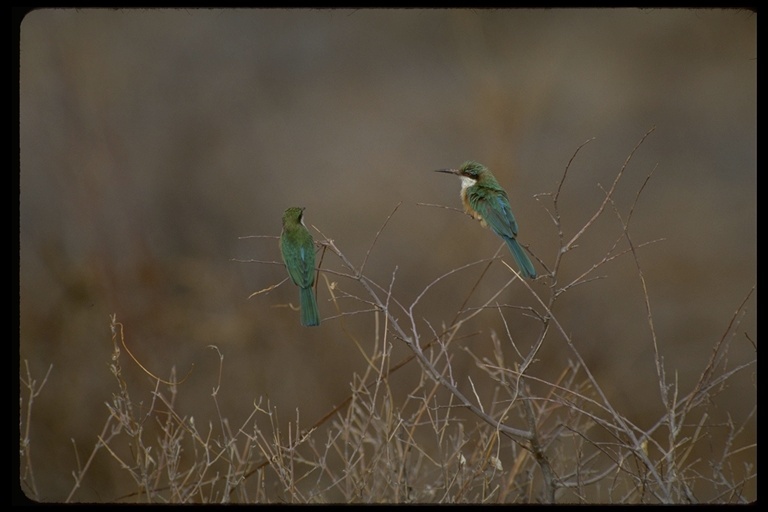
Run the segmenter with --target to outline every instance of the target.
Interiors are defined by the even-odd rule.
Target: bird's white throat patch
[[[478,181],[466,176],[460,176],[461,180],[461,186],[462,190],[466,189],[476,184],[477,182]]]

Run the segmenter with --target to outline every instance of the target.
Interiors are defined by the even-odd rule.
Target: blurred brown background
[[[359,265],[388,214],[402,202],[367,261],[369,276],[385,285],[397,266],[395,293],[406,304],[442,272],[492,255],[501,242],[462,214],[417,203],[459,206],[457,179],[429,171],[475,159],[488,165],[508,191],[520,226],[520,240],[550,266],[558,248],[557,231],[537,194],[552,192],[578,145],[594,137],[575,159],[563,192],[564,228],[569,239],[592,215],[628,154],[648,129],[657,128],[636,153],[615,198],[624,216],[646,176],[658,165],[634,212],[632,232],[635,243],[664,238],[639,252],[667,370],[689,392],[733,314],[756,280],[756,13],[737,10],[40,10],[26,15],[20,30],[20,356],[40,379],[53,364],[48,384],[34,405],[31,438],[38,488],[43,499],[60,501],[68,495],[76,463],[72,438],[82,459],[94,446],[116,384],[108,368],[112,349],[108,315],[124,323],[130,349],[157,375],[195,371],[180,389],[179,409],[201,423],[215,417],[210,396],[219,368],[211,343],[224,353],[221,411],[236,426],[250,414],[255,397],[268,396],[289,419],[297,407],[309,423],[347,396],[351,375],[365,364],[335,318],[314,329],[300,328],[297,313],[281,306],[298,299],[296,287],[285,285],[253,299],[247,296],[285,278],[283,266],[235,261],[251,259],[279,261],[276,239],[240,237],[279,234],[281,213],[288,206],[305,206],[307,226],[316,226]],[[640,425],[656,422],[661,411],[641,287],[633,261],[625,256],[599,270],[606,277],[561,300],[558,315],[616,405]],[[567,257],[559,280],[573,279],[602,257],[621,231],[610,211]],[[478,271],[443,282],[421,302],[421,317],[435,326],[451,320]],[[80,499],[108,501],[131,487],[104,453],[78,495]],[[756,402],[752,373],[723,395],[723,412],[742,419]],[[535,372],[559,372],[567,357],[560,340],[550,342]],[[123,358],[124,373],[139,399],[146,400],[153,385],[145,374]],[[346,324],[364,342],[373,335],[372,315],[357,315]],[[754,348],[740,335],[730,356],[734,363],[754,358]],[[478,317],[476,330],[488,332],[503,329],[495,313]],[[318,299],[324,319],[335,313],[322,279]],[[513,285],[502,301],[529,303],[528,293]],[[756,340],[754,297],[742,327]],[[323,264],[340,271],[339,263],[328,254]],[[532,285],[546,295],[546,278]],[[522,339],[537,326],[520,325]],[[348,310],[364,308],[348,300]]]

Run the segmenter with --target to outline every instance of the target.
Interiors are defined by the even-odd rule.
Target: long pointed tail
[[[531,261],[520,244],[513,238],[509,238],[505,237],[505,240],[513,256],[516,261],[522,275],[532,279],[536,277],[537,273]]]
[[[315,296],[311,287],[300,289],[300,308],[301,324],[304,326],[318,326],[320,323],[319,314]]]

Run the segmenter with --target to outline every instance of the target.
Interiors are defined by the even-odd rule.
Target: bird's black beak
[[[439,169],[434,171],[435,172],[439,172],[452,174],[457,175],[459,174],[459,171],[456,169]]]

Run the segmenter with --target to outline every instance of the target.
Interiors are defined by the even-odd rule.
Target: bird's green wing
[[[303,288],[311,287],[314,283],[315,269],[315,256],[314,245],[311,238],[301,237],[293,237],[293,239],[287,239],[281,245],[283,256],[289,275],[294,283]]]
[[[505,192],[502,190],[494,190],[489,192],[479,191],[473,194],[467,194],[470,204],[482,217],[493,231],[499,236],[513,238],[517,237],[518,227]]]

